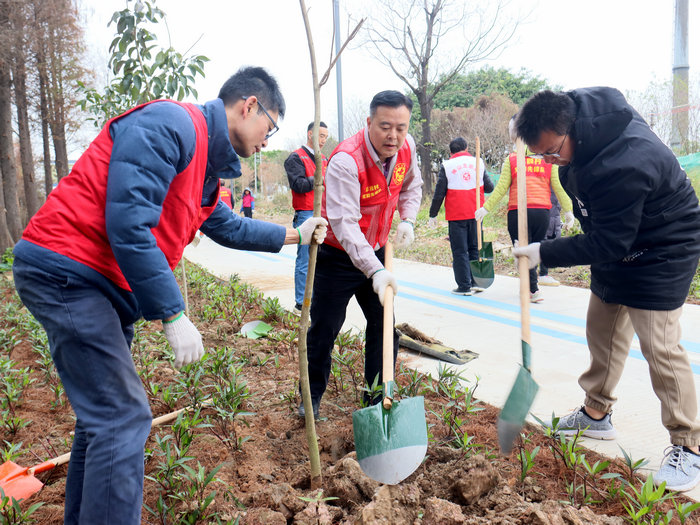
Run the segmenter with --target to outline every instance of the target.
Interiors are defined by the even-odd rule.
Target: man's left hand
[[[313,236],[313,241],[317,244],[322,244],[325,239],[327,232],[327,220],[321,217],[311,217],[298,226],[297,231],[299,232],[300,240],[299,244],[306,245],[310,244]]]
[[[536,242],[523,247],[513,247],[513,255],[516,257],[528,257],[528,262],[529,268],[532,269],[536,267],[540,262],[540,242]]]
[[[564,215],[564,222],[563,226],[565,229],[569,229],[573,227],[574,223],[574,215],[572,211],[566,211]]]
[[[397,226],[396,240],[395,244],[397,249],[407,248],[415,239],[413,224],[411,222],[404,220]]]

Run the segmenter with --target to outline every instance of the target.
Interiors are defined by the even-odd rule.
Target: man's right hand
[[[163,327],[165,335],[175,355],[175,367],[179,368],[184,365],[191,363],[200,359],[204,352],[203,344],[201,335],[197,329],[184,313],[181,313],[171,321],[163,321]]]
[[[387,286],[391,286],[395,296],[397,292],[397,287],[396,280],[392,273],[385,269],[380,269],[371,276],[373,289],[378,296],[382,306],[384,306],[384,298]]]
[[[437,227],[437,217],[429,217],[428,223],[427,224],[428,228],[429,228],[433,229]]]

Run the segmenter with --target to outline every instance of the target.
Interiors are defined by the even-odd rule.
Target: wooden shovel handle
[[[522,139],[518,138],[516,142],[517,170],[517,194],[518,216],[518,241],[519,247],[524,247],[528,245],[527,198],[527,193],[525,147]],[[530,326],[530,317],[529,260],[523,256],[518,259],[518,266],[520,282],[521,324],[521,340],[529,346],[531,341]]]
[[[393,313],[393,308],[394,292],[393,287],[387,285],[384,296],[383,313],[383,366],[382,379],[385,384],[394,380],[393,338],[394,334]],[[391,272],[393,269],[393,247],[391,242],[387,242],[385,249],[385,255],[384,266],[387,271]],[[387,396],[383,401],[383,405],[386,410],[390,409],[393,403],[392,398]]]
[[[27,474],[31,475],[47,471],[69,462],[71,456],[71,452],[67,452],[57,457],[51,459],[27,469]],[[191,409],[193,407],[185,407],[157,417],[152,420],[152,427],[168,423],[175,420],[180,414]],[[203,406],[207,406],[211,404],[211,400],[208,400],[203,403]]]
[[[475,140],[476,172],[476,177],[475,181],[476,189],[476,204],[475,211],[481,207],[480,196],[481,177],[480,168],[480,140],[478,135]],[[482,241],[481,226],[478,220],[476,225],[477,233],[477,241],[479,253],[482,248]]]

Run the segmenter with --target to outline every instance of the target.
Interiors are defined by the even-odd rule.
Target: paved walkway
[[[448,293],[455,285],[451,268],[395,259],[393,268],[398,281],[398,295],[395,302],[396,323],[406,322],[425,333],[458,350],[469,349],[479,354],[479,358],[459,367],[462,375],[472,381],[479,381],[476,397],[494,406],[502,406],[510,391],[520,362],[519,279],[497,275],[492,286],[482,293],[471,297],[456,296]],[[543,303],[530,305],[533,357],[533,376],[541,387],[531,412],[546,421],[554,410],[559,416],[582,405],[584,395],[577,382],[578,375],[588,367],[588,353],[585,338],[585,317],[589,295],[589,290],[571,287],[540,287],[545,299]],[[647,366],[635,338],[617,393],[613,421],[619,435],[616,441],[583,440],[585,446],[610,456],[622,457],[620,446],[636,460],[644,457],[650,460],[648,469],[656,470],[663,458],[664,449],[670,444],[668,434],[660,422],[660,405],[651,387]],[[236,274],[271,296],[277,296],[283,306],[290,309],[294,306],[293,275],[296,246],[285,246],[279,254],[258,253],[228,250],[204,238],[198,247],[187,246],[185,257],[223,278]],[[696,389],[700,393],[700,306],[686,304],[682,318],[682,341],[689,354],[695,375]],[[345,328],[364,329],[364,318],[354,299],[349,306]],[[414,361],[420,371],[437,376],[439,361],[427,358],[418,358]],[[687,494],[700,501],[700,486]]]

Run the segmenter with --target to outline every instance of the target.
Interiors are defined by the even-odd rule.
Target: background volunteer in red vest
[[[437,227],[437,215],[444,199],[445,205],[445,217],[448,222],[448,231],[453,260],[453,270],[457,287],[452,293],[458,295],[471,295],[484,290],[473,281],[469,260],[478,260],[477,220],[475,220],[476,202],[476,159],[468,152],[466,140],[462,137],[457,137],[450,142],[449,146],[451,157],[442,163],[429,213],[429,227]],[[480,164],[480,202],[484,202],[484,193],[490,193],[494,188],[494,184],[486,172],[482,158]]]
[[[326,233],[323,218],[311,219],[297,229],[238,217],[219,199],[220,179],[241,176],[240,159],[264,148],[285,112],[285,103],[276,81],[262,68],[248,66],[227,79],[215,100],[199,105],[162,100],[144,104],[110,120],[30,222],[14,250],[14,281],[20,298],[46,330],[53,359],[76,417],[75,433],[66,484],[65,524],[141,524],[145,442],[150,431],[152,415],[147,396],[132,360],[130,349],[136,320],[160,320],[173,355],[163,355],[178,367],[197,361],[204,352],[202,336],[183,312],[185,305],[172,269],[180,262],[184,249],[199,229],[217,243],[231,248],[275,252],[285,244],[321,242]]]
[[[544,239],[548,229],[552,204],[550,196],[553,191],[559,200],[564,216],[564,227],[569,228],[573,226],[574,220],[573,209],[571,200],[562,187],[558,174],[558,167],[547,162],[540,156],[532,154],[526,149],[526,178],[527,200],[528,243],[538,242]],[[489,212],[493,211],[503,196],[509,194],[507,218],[507,228],[512,241],[515,246],[518,236],[517,203],[517,156],[514,151],[503,163],[500,177],[490,197],[476,213],[477,221],[482,220]],[[534,303],[541,303],[544,299],[538,287],[537,268],[529,269],[530,293],[530,300]],[[514,122],[513,116],[510,123]]]
[[[284,164],[292,194],[292,205],[295,211],[293,222],[295,228],[313,215],[314,195],[313,189],[316,166],[313,145],[313,121],[307,126],[307,142],[289,155]],[[304,294],[308,264],[309,248],[305,245],[300,245],[297,250],[294,279],[295,285],[295,300],[294,313],[300,315]],[[320,122],[318,136],[319,148],[323,148],[329,135],[327,126],[324,122]],[[322,153],[322,172],[325,176],[327,160]]]
[[[220,197],[221,201],[225,204],[231,209],[233,208],[233,204],[232,193],[230,189],[225,186],[223,178],[220,181]]]
[[[329,223],[327,241],[319,247],[310,315],[311,325],[308,334],[308,367],[314,416],[318,417],[320,402],[329,378],[333,345],[345,319],[348,302],[355,297],[366,319],[365,379],[368,384],[381,384],[382,354],[383,300],[386,287],[390,284],[396,294],[396,281],[392,273],[384,268],[384,248],[390,233],[394,212],[398,208],[401,221],[397,227],[396,248],[408,246],[414,239],[413,225],[420,205],[422,180],[417,164],[414,139],[408,133],[412,104],[411,99],[397,91],[381,91],[372,99],[366,128],[339,144],[331,155],[326,173],[321,214]],[[378,402],[380,397],[372,399],[365,393],[364,403]],[[398,349],[398,336],[394,335],[394,360]],[[298,413],[303,416],[305,411],[302,403]]]

